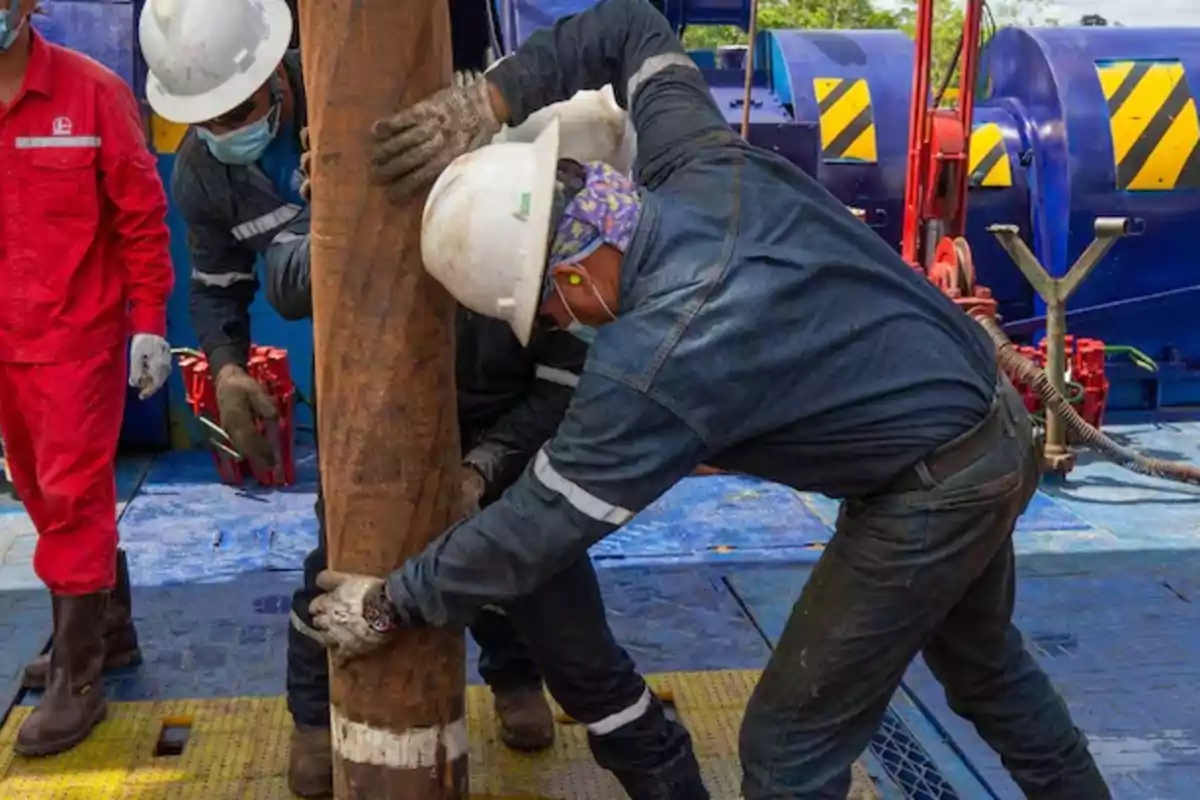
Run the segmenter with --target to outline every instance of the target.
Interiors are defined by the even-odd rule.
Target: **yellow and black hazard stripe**
[[[1196,104],[1181,63],[1175,60],[1129,60],[1097,63],[1096,68],[1109,113],[1117,189],[1134,191],[1165,191],[1200,188],[1200,119],[1197,115]]]
[[[813,82],[815,95],[819,110],[819,120],[824,161],[872,163],[877,161],[876,131],[869,88],[865,78],[815,78]]]
[[[969,154],[969,185],[973,188],[1007,188],[1012,186],[1012,166],[1001,128],[996,123],[988,123],[975,127],[971,135]]]

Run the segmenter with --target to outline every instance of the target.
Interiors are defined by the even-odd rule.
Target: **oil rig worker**
[[[214,371],[221,424],[239,453],[261,465],[271,465],[274,455],[256,424],[277,414],[270,397],[246,371],[251,335],[249,308],[260,286],[255,270],[256,258],[263,257],[266,298],[285,319],[298,320],[312,316],[308,284],[308,209],[303,193],[301,133],[306,123],[306,105],[299,53],[288,49],[294,21],[285,0],[178,0],[168,3],[152,0],[143,7],[139,30],[141,48],[149,66],[146,95],[158,116],[192,126],[179,148],[171,192],[188,226],[192,270],[190,304],[193,327]],[[304,584],[295,591],[288,645],[287,699],[294,723],[289,761],[289,786],[300,797],[321,797],[333,791],[327,655],[310,628],[309,602],[320,592],[314,580],[326,564],[323,504],[318,496],[319,545],[304,561]],[[558,416],[528,423],[521,417],[536,405],[531,395],[528,410],[512,408],[515,398],[529,390],[524,359],[514,365],[490,351],[511,352],[490,318],[474,316],[470,327],[483,350],[460,354],[460,401],[464,442],[489,433],[491,438],[474,449],[467,460],[502,485],[513,459],[506,447],[520,447],[520,436],[536,436],[535,448],[553,432]],[[503,740],[514,749],[537,750],[551,746],[554,736],[553,719],[534,660],[503,614],[489,610],[477,616],[471,630],[480,647],[479,672],[492,689]],[[566,402],[539,381],[538,394],[551,393],[550,403]],[[546,355],[571,361],[583,358],[577,352],[556,353]],[[239,54],[251,65],[239,68]]]
[[[377,174],[400,198],[434,183],[423,214],[422,251],[426,268],[467,308],[505,319],[523,341],[539,317],[599,329],[565,420],[518,482],[479,514],[451,528],[386,580],[327,573],[319,581],[329,592],[314,602],[314,620],[337,657],[348,659],[387,643],[393,632],[418,625],[461,625],[486,604],[521,602],[702,462],[843,500],[835,532],[815,567],[749,703],[739,741],[746,800],[846,797],[852,763],[869,744],[908,665],[922,653],[958,713],[972,721],[1029,798],[1109,798],[1109,790],[1066,706],[1013,627],[1014,524],[1037,490],[1039,470],[1028,416],[981,329],[809,176],[776,154],[752,147],[731,132],[699,71],[665,21],[645,0],[603,0],[536,33],[474,85],[448,88],[378,124]],[[490,133],[574,92],[611,83],[631,115],[638,142],[636,185],[603,164],[561,160],[553,125],[533,144],[494,145],[465,153]],[[484,239],[460,240],[466,217]]]
[[[632,797],[645,800],[662,797],[672,786],[686,798],[707,799],[686,730],[665,716],[626,651],[616,642],[607,620],[595,569],[584,555],[522,601],[491,610],[507,615],[539,666],[551,692],[572,717],[587,724],[597,762],[614,773]],[[506,322],[459,306],[456,323],[456,378],[461,439],[465,450],[467,514],[476,513],[496,500],[516,480],[563,420],[595,330],[587,327],[537,326],[523,346]],[[520,127],[502,129],[492,141],[528,142],[553,123],[562,132],[562,152],[581,158],[601,156],[627,168],[632,150],[624,115],[609,88],[581,93],[530,116]],[[290,276],[271,283],[291,287],[292,298],[278,298],[287,307],[311,306],[308,259],[293,262]],[[478,75],[458,74],[457,82],[480,81]]]
[[[37,0],[0,0],[0,148],[5,154],[5,179],[0,184],[0,262],[4,286],[0,314],[0,430],[14,484],[38,533],[33,569],[52,594],[53,633],[50,653],[25,667],[25,684],[45,690],[35,710],[20,729],[14,750],[30,757],[67,751],[85,740],[107,712],[100,676],[105,669],[135,664],[142,660],[130,610],[128,571],[118,548],[114,464],[129,383],[143,400],[159,390],[170,374],[171,358],[166,338],[166,304],[174,282],[166,220],[167,202],[132,91],[118,75],[81,54],[45,41],[30,25]]]

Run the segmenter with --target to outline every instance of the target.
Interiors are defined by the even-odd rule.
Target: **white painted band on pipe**
[[[446,762],[450,762],[466,756],[469,749],[469,742],[466,721],[461,718],[444,727],[416,728],[400,733],[377,729],[346,718],[335,705],[331,710],[331,730],[334,750],[342,759],[355,763],[398,769],[430,768],[437,765],[439,745],[444,749]]]

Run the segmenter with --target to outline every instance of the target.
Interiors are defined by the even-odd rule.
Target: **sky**
[[[1112,21],[1118,21],[1127,26],[1200,26],[1200,0],[1113,0],[1053,0],[1047,11],[1049,16],[1057,17],[1062,23],[1077,23],[1083,15],[1096,13]],[[898,5],[894,0],[880,0],[879,6]]]
[[[1057,0],[1051,13],[1065,23],[1076,23],[1084,14],[1097,13],[1110,21],[1119,21],[1126,26],[1200,26],[1200,0],[1145,0],[1141,3],[1128,0]]]

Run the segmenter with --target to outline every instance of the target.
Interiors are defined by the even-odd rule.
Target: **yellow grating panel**
[[[16,708],[0,734],[0,800],[291,800],[284,782],[290,721],[283,698],[240,698],[232,699],[111,704],[109,716],[88,742],[66,755],[35,761],[12,755],[12,741],[29,708]],[[624,796],[614,778],[593,764],[582,725],[562,723],[553,750],[535,755],[513,753],[501,744],[491,706],[491,694],[483,687],[470,687],[467,699],[471,746],[471,787],[474,800],[610,800]],[[658,695],[669,698],[692,736],[713,800],[733,800],[738,797],[737,735],[742,713],[758,675],[756,671],[672,673],[648,677]],[[172,719],[190,720],[191,731],[182,755],[173,757],[153,756],[162,725]],[[879,797],[861,765],[855,771],[856,787],[849,797],[862,800]]]

